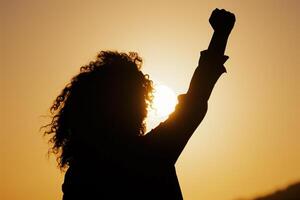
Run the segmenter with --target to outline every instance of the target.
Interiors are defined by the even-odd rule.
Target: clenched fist
[[[212,12],[212,13],[209,19],[209,21],[211,25],[215,32],[218,32],[224,34],[228,34],[228,36],[233,28],[235,21],[235,16],[234,14],[223,9],[222,10],[216,9]]]

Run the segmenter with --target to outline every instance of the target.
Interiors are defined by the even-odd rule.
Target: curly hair
[[[70,162],[73,160],[76,153],[80,148],[83,148],[82,139],[86,135],[90,138],[97,137],[103,140],[109,134],[115,134],[126,127],[128,131],[135,135],[145,135],[145,119],[147,115],[147,108],[151,105],[153,97],[153,84],[148,75],[141,72],[142,60],[137,53],[133,52],[125,53],[121,53],[114,51],[101,51],[97,56],[95,60],[80,68],[80,73],[73,77],[70,81],[56,98],[50,110],[52,120],[48,125],[44,126],[46,129],[43,135],[51,135],[49,142],[51,146],[48,152],[56,154],[59,168],[63,169],[69,166]],[[119,127],[118,131],[110,129],[115,129]]]

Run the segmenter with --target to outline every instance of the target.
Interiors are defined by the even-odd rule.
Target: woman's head
[[[140,71],[142,60],[137,53],[123,53],[108,51],[101,51],[97,56],[96,60],[81,68],[80,73],[73,77],[70,83],[66,86],[55,100],[50,109],[52,116],[52,120],[44,134],[51,134],[52,152],[58,155],[59,166],[63,168],[67,166],[73,158],[75,152],[84,147],[83,138],[90,140],[104,141],[108,137],[130,137],[145,134],[145,119],[147,115],[147,108],[151,103],[153,98],[152,93],[153,87],[150,79]]]

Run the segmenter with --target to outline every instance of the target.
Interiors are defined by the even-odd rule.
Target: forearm
[[[219,55],[224,55],[228,39],[229,35],[229,34],[216,31],[214,31],[213,35],[208,48],[208,51],[212,53],[212,54]]]
[[[201,101],[208,101],[208,100],[213,89],[215,84],[221,75],[223,73],[227,71],[223,65],[228,58],[229,57],[219,54],[217,54],[208,50],[201,52],[201,57],[200,57],[198,66],[195,71],[191,80],[189,88],[187,95],[189,98],[193,98],[198,99],[198,102],[201,103]]]
[[[192,78],[189,89],[188,94],[190,96],[197,97],[199,99],[206,101],[208,100],[211,93],[215,84],[222,73],[226,72],[226,68],[222,65],[227,61],[228,57],[224,55],[228,40],[230,32],[222,31],[214,31],[214,32],[207,50],[201,52],[201,56],[199,60],[198,66]]]

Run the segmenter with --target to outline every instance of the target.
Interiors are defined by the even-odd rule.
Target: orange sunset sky
[[[200,50],[206,49],[212,34],[208,19],[212,10],[217,7],[226,9],[236,14],[237,21],[230,37],[226,54],[231,57],[226,63],[228,73],[222,76],[217,84],[209,102],[209,109],[207,115],[190,140],[176,165],[179,179],[184,198],[188,200],[235,200],[241,198],[249,198],[268,193],[292,183],[300,181],[300,55],[299,51],[300,41],[300,1],[296,0],[176,0],[170,1],[160,0],[128,0],[124,1],[78,0],[1,0],[0,7],[1,23],[0,32],[1,41],[0,68],[1,86],[0,139],[0,200],[50,200],[62,198],[61,187],[64,174],[57,169],[54,156],[47,158],[47,138],[43,138],[39,128],[49,121],[48,110],[55,97],[75,73],[79,72],[79,67],[89,62],[101,50],[137,51],[144,59],[143,71],[149,74],[151,78],[158,81],[172,89],[177,95],[186,91],[192,74],[197,64]]]

